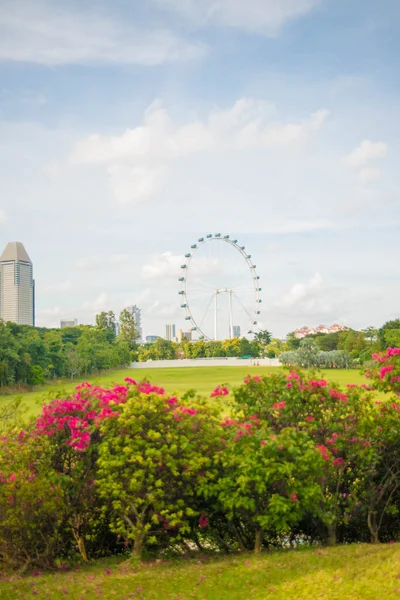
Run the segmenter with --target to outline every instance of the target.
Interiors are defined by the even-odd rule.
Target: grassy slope
[[[232,386],[239,385],[247,374],[264,374],[277,371],[278,367],[250,367],[246,366],[236,367],[209,367],[161,368],[133,370],[135,369],[127,369],[109,372],[99,377],[90,377],[89,381],[106,387],[116,383],[121,383],[127,376],[137,379],[147,378],[154,383],[165,387],[168,392],[184,391],[190,388],[194,388],[200,393],[208,396],[217,384],[228,383]],[[45,395],[62,390],[71,392],[78,382],[72,383],[68,380],[43,386],[32,392],[27,392],[20,395],[26,404],[29,414],[37,413]],[[348,383],[354,383],[358,384],[367,382],[357,370],[331,370],[324,373],[327,379],[338,383],[344,386]],[[13,396],[0,396],[0,404],[9,401]]]
[[[73,600],[92,600],[96,598],[118,599],[139,598],[147,600],[265,600],[376,600],[380,598],[388,600],[400,598],[400,544],[378,546],[355,545],[326,549],[309,549],[300,551],[280,552],[259,556],[243,555],[221,559],[181,561],[175,564],[148,564],[135,570],[112,559],[73,571],[0,581],[0,598],[6,600],[19,600],[25,598],[50,599],[67,598]]]

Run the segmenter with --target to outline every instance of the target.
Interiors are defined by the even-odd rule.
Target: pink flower
[[[330,457],[328,448],[324,445],[322,444],[315,447],[320,452],[323,459],[325,460],[329,460]]]
[[[292,493],[290,497],[293,502],[297,503],[298,501],[298,499],[296,493]]]
[[[265,440],[261,440],[260,442],[261,446],[265,446],[266,444]]]
[[[229,390],[225,387],[223,387],[220,385],[219,385],[211,392],[210,397],[223,396],[225,396],[229,394]]]
[[[15,481],[17,476],[16,475],[14,472],[11,476],[10,474],[9,481],[11,482]]]
[[[199,524],[201,528],[205,528],[208,526],[209,522],[208,516],[205,514],[201,514],[199,518]]]
[[[177,404],[178,401],[177,397],[172,397],[167,400],[168,404],[173,405]]]
[[[271,406],[276,409],[281,409],[285,408],[286,404],[286,402],[284,401],[280,401],[282,402],[272,404],[274,405]]]
[[[232,419],[228,417],[226,417],[226,418],[221,424],[222,427],[229,427],[238,423],[237,420]]]
[[[388,365],[383,367],[380,369],[380,379],[382,380],[385,378],[386,374],[391,372],[392,370],[393,372],[394,366],[392,365]]]
[[[400,348],[388,348],[386,353],[387,357],[391,357],[396,355],[400,355]]]
[[[309,380],[309,385],[312,387],[325,387],[328,385],[326,380],[322,379],[320,380]]]
[[[306,416],[305,419],[307,421],[311,422],[315,421],[315,418],[314,417],[309,415],[310,416]]]
[[[298,381],[300,380],[300,376],[296,373],[295,372],[291,372],[287,377],[288,380],[295,379]]]
[[[332,464],[335,466],[342,466],[344,463],[344,459],[340,457],[334,459]]]
[[[136,381],[133,379],[129,377],[128,377],[124,379],[125,382],[131,385],[135,385],[136,386],[138,385]]]

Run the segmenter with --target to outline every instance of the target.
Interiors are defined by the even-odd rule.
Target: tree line
[[[40,328],[0,321],[0,387],[10,387],[21,384],[29,386],[39,385],[50,379],[62,377],[75,378],[110,369],[129,365],[132,361],[137,336],[132,315],[125,309],[120,316],[120,328],[117,336],[115,316],[111,312],[97,314],[95,326],[85,325],[60,329],[52,329]]]
[[[356,366],[370,361],[373,353],[392,346],[400,346],[400,319],[386,322],[380,329],[370,327],[361,331],[350,329],[338,333],[310,335],[303,340],[297,339],[292,332],[284,342],[276,338],[267,330],[257,333],[252,341],[247,338],[190,342],[186,340],[176,343],[161,338],[150,344],[138,344],[134,318],[126,308],[120,313],[118,325],[113,311],[102,312],[96,315],[96,326],[84,325],[59,329],[38,328],[0,321],[0,388],[22,385],[33,386],[54,378],[67,377],[71,378],[84,377],[97,372],[129,365],[133,361],[162,360],[189,358],[232,357],[272,358],[281,357],[282,363],[307,367],[343,367]]]
[[[316,367],[327,368],[333,367],[346,368],[363,364],[371,360],[372,354],[392,346],[400,346],[400,318],[385,323],[381,328],[369,327],[360,331],[349,328],[343,331],[327,334],[321,333],[309,335],[303,339],[297,338],[294,332],[289,333],[285,341],[276,338],[267,330],[263,330],[254,335],[254,339],[240,338],[221,340],[200,340],[191,342],[186,340],[178,343],[159,338],[155,342],[144,344],[137,348],[135,359],[144,362],[148,360],[164,360],[188,358],[234,357],[271,358],[280,357],[283,363],[308,367]]]

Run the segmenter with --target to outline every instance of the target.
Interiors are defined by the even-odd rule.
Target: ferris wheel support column
[[[217,309],[217,304],[218,290],[215,290],[214,295],[214,339],[217,340],[218,338],[218,328]]]
[[[233,292],[231,288],[228,292],[229,294],[229,335],[231,340],[233,337],[233,313],[232,298],[232,294]]]

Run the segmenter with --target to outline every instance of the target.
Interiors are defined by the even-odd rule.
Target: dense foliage
[[[400,348],[390,348],[375,355],[363,386],[349,385],[344,390],[324,379],[295,370],[248,378],[231,393],[222,384],[210,393],[211,399],[196,398],[192,391],[179,398],[150,383],[130,380],[109,390],[82,383],[69,398],[57,398],[44,406],[40,415],[24,430],[16,428],[0,437],[0,566],[19,569],[53,567],[58,562],[79,553],[82,559],[124,551],[138,559],[145,553],[159,554],[207,548],[226,552],[292,544],[400,540]],[[387,401],[376,400],[375,389],[388,393]]]
[[[192,342],[185,340],[179,343],[160,338],[152,343],[146,343],[138,349],[138,360],[142,362],[149,360],[164,360],[189,358],[188,359],[228,357],[252,357],[254,358],[262,356],[263,343],[256,339],[250,341],[246,338],[235,338],[223,340],[209,340],[211,341],[200,340]]]
[[[130,342],[126,340],[124,328],[118,336],[110,334],[110,330],[100,326],[83,326],[54,329],[36,328],[25,325],[19,325],[9,322],[5,323],[0,320],[0,387],[22,384],[30,386],[41,384],[47,380],[56,377],[64,377],[74,378],[84,376],[94,372],[129,365],[132,360],[132,348]]]

